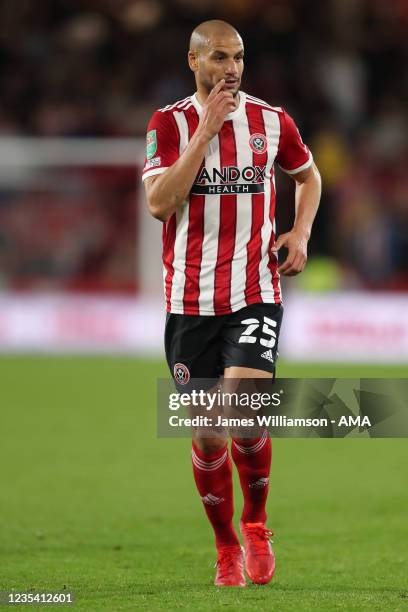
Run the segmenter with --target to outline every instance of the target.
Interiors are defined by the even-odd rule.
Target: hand
[[[222,90],[225,84],[225,80],[221,79],[211,91],[204,104],[198,127],[197,129],[205,134],[210,141],[221,129],[227,114],[235,110],[235,102],[231,92]]]
[[[280,235],[274,245],[273,250],[278,251],[282,246],[286,246],[288,250],[288,254],[286,259],[278,268],[278,272],[283,275],[290,276],[294,276],[303,271],[307,261],[307,239],[303,234],[293,229],[290,232]]]

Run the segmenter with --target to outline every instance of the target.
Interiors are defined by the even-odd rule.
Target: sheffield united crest
[[[184,385],[188,383],[190,379],[190,373],[188,369],[184,364],[180,363],[176,363],[174,366],[173,372],[175,381],[180,384]]]
[[[251,135],[249,142],[250,147],[254,153],[261,154],[265,152],[267,147],[267,144],[265,135],[260,133],[256,133]]]

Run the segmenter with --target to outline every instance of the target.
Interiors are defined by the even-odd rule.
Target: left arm
[[[276,241],[273,249],[277,251],[283,246],[287,247],[288,253],[286,260],[278,267],[278,273],[288,276],[293,276],[302,272],[306,264],[307,258],[307,244],[310,237],[313,222],[317,212],[319,204],[321,192],[321,180],[319,172],[315,164],[313,162],[310,167],[297,173],[290,175],[296,181],[295,204],[295,220],[293,228],[290,232],[280,235]]]

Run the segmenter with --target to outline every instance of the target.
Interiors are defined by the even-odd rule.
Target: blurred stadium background
[[[288,360],[408,363],[408,276],[407,71],[408,4],[403,0],[332,0],[315,7],[312,2],[251,0],[172,0],[48,0],[3,1],[0,8],[0,351],[101,352],[162,356],[163,315],[160,224],[147,216],[139,177],[147,121],[154,110],[193,92],[193,79],[185,61],[190,30],[203,19],[218,17],[231,21],[242,33],[247,50],[243,89],[276,105],[284,105],[296,119],[323,176],[324,194],[310,245],[310,260],[306,273],[285,283],[286,318],[280,353]],[[287,230],[293,215],[293,184],[278,175],[278,232]]]
[[[274,531],[279,570],[270,589],[211,590],[214,554],[211,535],[192,481],[188,439],[166,440],[156,436],[155,393],[157,377],[168,376],[162,345],[163,312],[160,223],[147,215],[139,174],[143,160],[145,127],[153,110],[192,93],[194,84],[185,60],[190,30],[202,20],[219,16],[235,24],[247,44],[243,89],[275,105],[283,105],[295,117],[321,171],[325,189],[310,245],[310,261],[304,274],[284,283],[286,313],[278,375],[304,377],[407,376],[408,352],[408,87],[408,3],[400,0],[131,0],[2,0],[0,4],[0,371],[1,392],[0,589],[75,591],[77,610],[215,610],[220,605],[248,611],[273,608],[281,611],[402,610],[408,597],[406,585],[407,440],[274,440],[274,459],[268,513]],[[278,231],[289,229],[293,214],[293,183],[278,175]],[[236,517],[242,504],[237,495]]]

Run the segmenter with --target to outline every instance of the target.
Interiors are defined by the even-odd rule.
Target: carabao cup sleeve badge
[[[156,153],[157,147],[157,141],[156,130],[152,130],[147,133],[146,142],[146,155],[147,159],[151,159],[154,155]]]

